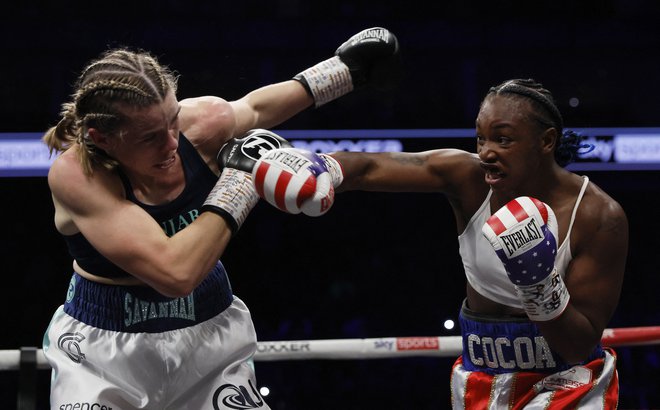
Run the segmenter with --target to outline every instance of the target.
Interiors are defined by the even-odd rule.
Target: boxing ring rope
[[[330,359],[338,360],[349,359],[381,359],[399,357],[456,357],[462,353],[462,341],[460,336],[429,336],[427,337],[394,337],[351,339],[268,341],[258,342],[257,352],[254,357],[255,361]],[[613,328],[605,329],[601,341],[603,345],[612,347],[650,345],[660,344],[660,326]],[[23,356],[36,355],[36,366],[40,369],[48,369],[49,365],[45,358],[41,349],[25,348],[18,350],[0,350],[0,370],[19,370]]]
[[[380,359],[398,357],[456,357],[462,353],[462,340],[460,336],[429,336],[425,337],[396,337],[349,339],[271,341],[258,342],[257,351],[254,357],[255,361],[302,360],[317,359]],[[36,400],[37,370],[50,368],[41,349],[34,347],[23,347],[18,350],[0,350],[0,370],[19,370],[19,386],[17,394],[17,410],[36,410]],[[610,328],[604,330],[601,340],[603,346],[635,346],[660,344],[660,326],[644,327]]]

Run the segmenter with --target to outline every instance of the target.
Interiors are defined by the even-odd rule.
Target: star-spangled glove
[[[558,228],[555,214],[549,206],[535,198],[524,196],[512,200],[490,217],[484,225],[482,231],[503,263],[509,279],[514,285],[519,298],[529,318],[535,321],[549,321],[561,315],[568,304],[570,296],[561,276],[555,268],[557,249]]]

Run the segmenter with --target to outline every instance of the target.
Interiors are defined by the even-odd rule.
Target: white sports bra
[[[480,294],[498,303],[517,308],[523,308],[517,296],[513,284],[509,281],[501,261],[497,256],[490,243],[482,234],[481,228],[492,214],[490,207],[490,198],[493,191],[490,191],[480,207],[470,220],[463,233],[458,236],[459,246],[459,252],[461,256],[467,280],[472,287]],[[570,247],[570,236],[577,210],[588,184],[589,180],[587,176],[583,176],[583,183],[573,209],[568,230],[565,238],[558,250],[555,265],[560,275],[564,277],[569,263],[572,259]]]

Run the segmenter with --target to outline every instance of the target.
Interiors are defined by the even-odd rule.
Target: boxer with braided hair
[[[564,130],[563,118],[554,101],[552,94],[540,84],[531,79],[517,79],[507,81],[497,86],[490,88],[488,95],[494,94],[497,95],[516,94],[528,97],[531,103],[536,105],[536,113],[533,113],[534,119],[542,127],[554,128],[559,136],[559,139],[555,149],[555,158],[558,164],[563,167],[576,159],[580,148],[585,153],[594,148],[586,144],[582,143],[582,137],[571,130]]]
[[[618,401],[618,384],[615,351],[600,346],[601,336],[617,305],[622,285],[628,244],[628,227],[626,215],[620,205],[586,177],[568,171],[564,167],[584,147],[576,134],[564,131],[562,117],[549,91],[532,79],[514,79],[491,88],[482,102],[476,121],[476,154],[451,148],[415,153],[378,153],[338,152],[322,156],[327,163],[337,192],[353,190],[403,192],[436,192],[445,194],[452,207],[458,231],[459,249],[467,280],[467,294],[459,315],[463,340],[463,353],[453,367],[451,379],[452,406],[456,409],[567,409],[616,409]]]
[[[232,293],[227,274],[219,258],[259,198],[252,182],[252,169],[260,156],[272,149],[289,146],[286,141],[266,129],[279,124],[308,107],[333,100],[364,84],[397,49],[395,37],[385,29],[374,30],[375,41],[359,41],[343,46],[331,63],[345,75],[336,91],[323,66],[293,79],[259,88],[232,102],[213,96],[177,100],[177,75],[146,51],[123,48],[108,50],[81,71],[70,102],[63,103],[60,122],[45,133],[43,140],[57,156],[47,176],[55,208],[55,224],[69,248],[74,270],[64,304],[56,311],[44,338],[44,352],[52,367],[51,408],[177,409],[230,408],[269,409],[257,389],[251,361],[257,345],[254,327],[247,306]],[[358,38],[371,38],[370,30]]]

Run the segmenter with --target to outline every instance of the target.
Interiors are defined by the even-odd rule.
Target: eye
[[[146,135],[145,135],[141,142],[143,142],[147,143],[152,141],[156,139],[158,135],[157,133],[151,133]]]
[[[498,143],[502,144],[503,145],[507,145],[511,143],[512,141],[513,140],[509,137],[505,136],[499,136],[498,139]]]
[[[160,132],[154,132],[146,134],[139,140],[140,143],[145,144],[153,144],[159,141],[160,138],[163,133],[159,131]]]

